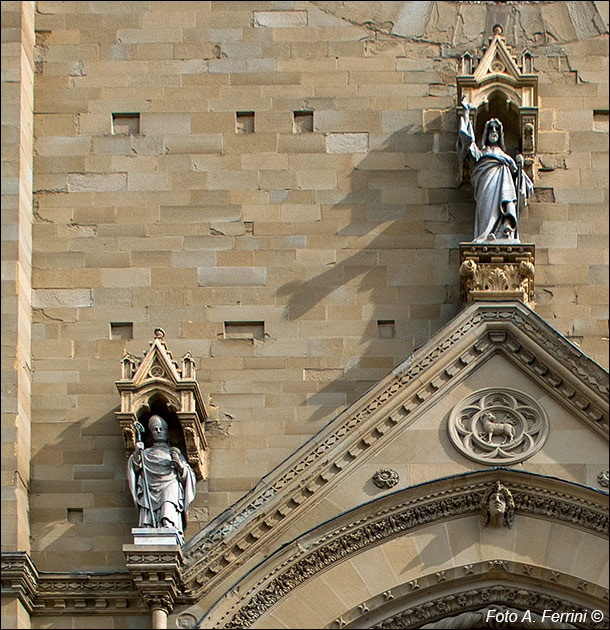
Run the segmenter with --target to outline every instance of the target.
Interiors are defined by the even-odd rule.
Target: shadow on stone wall
[[[343,370],[342,377],[325,384],[307,402],[315,407],[310,417],[312,422],[328,417],[329,407],[323,402],[345,396],[338,410],[349,404],[425,342],[460,310],[458,260],[458,242],[471,239],[474,212],[470,187],[458,186],[455,123],[455,115],[452,109],[438,113],[443,122],[438,133],[424,130],[422,126],[408,125],[388,137],[380,149],[374,149],[362,157],[350,175],[348,193],[329,208],[325,219],[337,215],[342,224],[335,236],[347,255],[329,263],[327,270],[304,281],[286,283],[278,289],[278,301],[285,299],[287,319],[311,322],[310,314],[317,305],[344,306],[342,311],[346,324],[343,357],[348,356],[348,365],[334,366]],[[368,320],[361,338],[350,337],[350,322],[359,327],[367,316]],[[343,291],[346,287],[355,291],[355,303],[349,304],[350,294]],[[329,343],[336,338],[320,337],[320,344]],[[328,316],[327,321],[340,326],[340,321]],[[350,321],[350,307],[354,312]]]

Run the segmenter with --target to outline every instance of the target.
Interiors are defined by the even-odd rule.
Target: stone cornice
[[[148,609],[129,574],[122,572],[96,573],[65,573],[39,572],[27,552],[6,552],[2,551],[2,594],[17,596],[29,613],[33,615],[96,614],[112,615],[139,614],[145,613]]]
[[[90,614],[119,615],[147,613],[148,609],[129,574],[121,572],[100,574],[92,573],[46,573],[41,575],[35,599],[34,614],[41,615]]]
[[[480,513],[481,499],[499,479],[511,491],[515,499],[515,515],[526,515],[558,521],[603,537],[608,537],[607,495],[578,485],[508,469],[495,469],[470,473],[453,477],[449,488],[446,480],[439,480],[392,493],[346,513],[331,522],[332,531],[325,533],[329,525],[320,526],[282,549],[256,568],[262,578],[247,590],[235,589],[242,594],[225,613],[214,622],[214,627],[247,628],[294,589],[339,560],[345,560],[352,554],[437,521],[468,516]]]
[[[16,551],[15,552],[1,551],[1,573],[2,595],[12,595],[18,598],[26,610],[31,613],[34,606],[34,597],[38,586],[39,578],[39,574],[28,553]]]
[[[556,397],[578,417],[603,436],[608,434],[608,374],[521,302],[507,302],[500,304],[474,304],[467,308],[425,345],[294,453],[292,457],[268,475],[247,495],[186,543],[184,575],[187,601],[194,601],[251,555],[272,532],[274,536],[314,498],[319,501],[332,479],[343,472],[357,459],[397,426],[404,428],[432,401],[435,394],[445,392],[456,380],[495,353],[501,353]]]

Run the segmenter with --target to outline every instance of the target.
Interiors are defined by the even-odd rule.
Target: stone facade
[[[2,150],[3,338],[2,357],[3,519],[3,627],[99,627],[116,627],[150,627],[145,561],[128,549],[138,516],[128,490],[120,392],[123,357],[142,357],[159,327],[172,354],[196,364],[197,417],[189,456],[199,457],[198,484],[182,551],[159,551],[153,563],[171,586],[172,623],[192,624],[263,559],[258,579],[297,559],[277,547],[334,520],[306,543],[321,549],[341,513],[356,510],[349,526],[378,509],[358,507],[385,494],[420,486],[451,475],[479,474],[485,466],[455,450],[446,427],[452,410],[474,392],[501,387],[517,390],[544,407],[549,419],[548,438],[516,468],[534,477],[481,480],[539,496],[534,479],[550,474],[565,485],[543,491],[572,493],[570,508],[602,511],[601,480],[607,465],[608,269],[608,2],[78,2],[2,2],[3,58]],[[555,563],[536,557],[528,539],[557,533],[546,555],[568,538],[566,520],[525,508],[511,533],[480,530],[480,516],[463,509],[463,532],[436,519],[409,538],[389,529],[378,544],[299,587],[302,599],[285,596],[250,619],[261,627],[319,624],[395,623],[424,603],[411,595],[409,584],[460,580],[472,565],[471,610],[485,607],[476,596],[492,561],[507,562],[493,574],[508,590],[512,576],[531,564],[548,597],[570,594],[568,601],[591,610],[608,587],[602,560],[585,568],[577,558]],[[471,244],[474,216],[472,190],[456,159],[458,76],[482,55],[498,23],[508,44],[538,78],[532,199],[520,216],[521,250],[502,251],[503,263],[517,274],[509,289],[474,277],[495,255]],[[205,624],[234,624],[261,600],[226,601],[208,615]],[[362,436],[340,431],[386,393]],[[338,435],[326,464],[308,464],[317,446]],[[600,533],[583,526],[578,535],[583,548],[597,552]],[[466,531],[478,538],[471,554],[461,549]],[[265,588],[251,579],[243,588],[259,597]],[[401,569],[415,549],[422,565]],[[211,549],[204,572],[195,561]],[[416,363],[422,367],[412,382],[406,376]],[[310,605],[332,593],[320,611]],[[438,602],[450,591],[432,588]],[[580,495],[575,483],[596,489]],[[507,590],[496,601],[512,601]]]

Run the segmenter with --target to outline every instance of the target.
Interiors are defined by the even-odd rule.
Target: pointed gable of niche
[[[506,42],[505,38],[502,35],[502,28],[497,24],[489,45],[474,72],[474,77],[478,84],[482,84],[491,81],[498,81],[503,80],[508,83],[517,84],[522,73]]]
[[[205,478],[205,462],[204,453],[207,448],[207,443],[204,432],[204,424],[210,415],[196,379],[196,366],[191,354],[187,352],[182,359],[181,366],[174,360],[166,344],[164,331],[160,328],[156,328],[149,348],[141,359],[128,353],[122,358],[122,372],[121,379],[115,382],[121,398],[120,410],[114,412],[121,428],[127,458],[134,452],[137,438],[136,423],[139,419],[151,414],[156,406],[161,406],[175,421],[180,430],[186,456],[199,481]]]
[[[538,77],[533,71],[533,59],[528,50],[523,51],[519,62],[506,42],[501,25],[496,25],[488,46],[477,63],[474,55],[467,51],[462,57],[461,74],[456,77],[458,92],[458,105],[464,96],[473,108],[474,124],[475,130],[479,133],[487,119],[495,117],[503,121],[507,138],[507,144],[524,156],[526,170],[532,179],[538,128]]]

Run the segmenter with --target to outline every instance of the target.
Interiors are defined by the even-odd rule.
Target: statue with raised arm
[[[130,490],[135,503],[139,510],[139,527],[171,527],[176,529],[182,539],[186,521],[186,512],[195,495],[196,489],[196,478],[194,472],[179,449],[170,445],[167,422],[160,415],[153,415],[149,420],[148,426],[152,436],[153,445],[145,449],[141,441],[137,442],[135,451],[128,460],[128,478]]]
[[[523,157],[518,155],[516,161],[505,152],[503,124],[497,119],[490,119],[485,125],[480,147],[476,144],[474,132],[469,114],[471,107],[464,96],[462,103],[462,109],[457,146],[458,155],[464,159],[470,159],[473,163],[471,174],[476,207],[474,242],[494,241],[500,239],[519,242],[518,225],[520,205],[526,204],[533,187],[531,180],[523,170]]]

